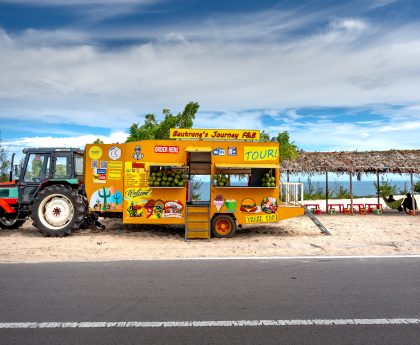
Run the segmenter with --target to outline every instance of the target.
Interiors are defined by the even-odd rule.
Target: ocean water
[[[374,181],[353,181],[353,195],[363,197],[376,196],[377,192],[374,186]],[[331,192],[334,188],[338,190],[340,186],[350,191],[350,185],[349,181],[329,181],[329,189]],[[210,182],[203,182],[200,188],[201,200],[209,200],[210,194]],[[408,191],[410,191],[410,181],[394,180],[396,181],[388,181],[393,185],[397,186],[399,192],[403,190],[405,185]],[[325,182],[312,181],[312,185],[315,190],[317,190],[318,186],[325,191]],[[308,185],[307,181],[300,181],[304,183],[304,189],[307,191]],[[396,193],[397,195],[403,193]]]
[[[353,181],[353,195],[362,197],[373,196],[377,196],[377,191],[374,185],[374,181]],[[331,191],[335,188],[337,192],[340,186],[344,188],[348,191],[350,190],[350,181],[336,181],[330,182],[330,180],[328,184],[329,188],[329,191]],[[397,186],[397,195],[406,188],[409,192],[411,186],[409,181],[395,180],[397,181],[389,181],[391,185]],[[319,187],[325,191],[326,182],[312,181],[312,185],[315,190]],[[308,182],[304,180],[304,189],[307,190],[308,186]]]

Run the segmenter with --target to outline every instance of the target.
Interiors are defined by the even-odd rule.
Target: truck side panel
[[[150,170],[152,166],[163,166],[167,169],[171,169],[172,166],[176,166],[180,169],[186,165],[186,151],[180,150],[178,142],[174,141],[141,141],[141,142],[126,143],[124,183],[123,223],[130,223],[155,224],[185,224],[186,204],[186,185],[173,187],[149,187],[149,180]]]
[[[123,212],[123,192],[124,156],[125,144],[87,144],[85,151],[85,186],[89,204],[90,211],[103,212]]]

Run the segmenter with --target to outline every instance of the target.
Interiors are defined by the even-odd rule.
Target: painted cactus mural
[[[112,198],[115,202],[115,206],[116,204],[117,206],[122,203],[122,194],[118,191],[116,191]]]
[[[100,197],[104,200],[104,204],[102,208],[103,211],[106,211],[107,209],[107,200],[111,195],[110,190],[106,191],[105,187],[102,187],[102,195],[100,191],[98,193],[99,197]]]
[[[110,187],[102,187],[94,192],[92,195],[89,206],[93,211],[109,212],[122,211],[123,201],[123,196],[121,192],[112,186]]]

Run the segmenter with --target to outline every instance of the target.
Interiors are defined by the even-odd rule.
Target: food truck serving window
[[[213,180],[214,185],[217,187],[251,187],[270,188],[274,188],[278,186],[278,182],[276,179],[276,170],[280,166],[273,164],[215,164],[215,174]]]
[[[175,163],[150,163],[149,186],[152,187],[166,187],[173,188],[177,187],[180,188],[184,187],[187,176],[188,168],[181,164]]]

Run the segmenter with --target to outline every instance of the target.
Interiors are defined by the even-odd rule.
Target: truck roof
[[[83,154],[84,151],[79,148],[59,147],[43,147],[39,148],[27,148],[23,149],[23,153],[25,154],[28,153],[41,153],[60,152],[74,152],[78,153]]]

